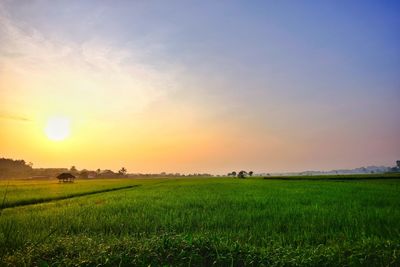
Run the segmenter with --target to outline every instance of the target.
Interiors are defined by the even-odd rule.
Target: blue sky
[[[3,25],[0,29],[0,58],[4,77],[13,76],[7,71],[28,65],[36,75],[45,75],[46,68],[61,63],[68,77],[78,77],[71,70],[79,70],[91,78],[83,84],[97,84],[111,70],[117,70],[100,93],[83,89],[42,89],[55,81],[32,81],[36,89],[23,85],[18,86],[19,90],[13,93],[3,88],[3,114],[26,116],[35,105],[28,105],[21,100],[22,109],[15,108],[15,100],[35,94],[44,95],[51,100],[88,95],[98,103],[113,98],[115,103],[105,112],[93,104],[88,120],[105,120],[114,125],[116,116],[133,129],[139,125],[156,129],[160,134],[156,139],[171,135],[183,136],[198,141],[198,145],[181,150],[180,158],[199,150],[203,141],[218,145],[222,139],[228,141],[218,148],[218,158],[214,158],[213,145],[189,162],[174,161],[164,166],[158,156],[150,154],[145,170],[158,168],[187,171],[206,170],[227,171],[238,165],[263,171],[322,169],[378,164],[391,165],[400,155],[400,48],[400,4],[395,1],[58,1],[5,1],[0,6]],[[192,134],[200,131],[208,132],[206,141]],[[233,146],[242,151],[244,155],[232,156]],[[22,150],[7,152],[12,156],[23,156]],[[81,164],[95,164],[82,159]],[[50,64],[42,68],[42,61]],[[46,162],[44,155],[38,162]],[[184,129],[181,125],[187,125],[191,130]],[[138,161],[139,156],[130,159]]]

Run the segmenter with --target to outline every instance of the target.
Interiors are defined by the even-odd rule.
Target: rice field
[[[0,266],[45,266],[50,265],[73,266],[161,266],[315,266],[400,266],[400,181],[397,176],[392,179],[343,179],[287,180],[264,179],[255,177],[251,179],[217,178],[119,179],[78,180],[73,184],[60,184],[56,181],[13,181],[0,183],[0,196],[6,196],[0,217]]]

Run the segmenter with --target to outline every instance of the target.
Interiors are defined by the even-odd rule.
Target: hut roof
[[[60,179],[75,178],[75,176],[70,173],[62,173],[58,175],[57,178]]]

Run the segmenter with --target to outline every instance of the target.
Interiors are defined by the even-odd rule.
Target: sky
[[[133,173],[145,172],[224,173],[236,170],[251,170],[255,172],[273,172],[340,169],[374,165],[393,166],[400,156],[400,5],[398,1],[124,1],[13,1],[0,1],[0,156],[30,161],[37,167],[69,167],[73,165],[80,169],[118,169],[123,166]],[[46,134],[48,125],[55,118],[68,120],[70,133],[66,139],[54,141]]]

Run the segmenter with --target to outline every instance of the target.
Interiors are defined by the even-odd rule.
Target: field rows
[[[3,265],[50,263],[59,263],[67,258],[71,261],[61,265],[108,264],[113,267],[116,263],[145,265],[176,264],[188,265],[188,263],[207,265],[211,262],[220,265],[260,265],[289,265],[304,264],[320,266],[322,261],[330,265],[394,265],[399,264],[400,224],[400,180],[346,181],[291,181],[252,179],[203,178],[199,179],[111,180],[79,181],[74,185],[20,185],[10,192],[9,198],[14,201],[39,195],[43,197],[56,196],[55,191],[65,194],[91,188],[95,190],[141,184],[137,187],[46,203],[5,209],[0,218],[0,246]],[[45,189],[54,186],[54,192]]]

